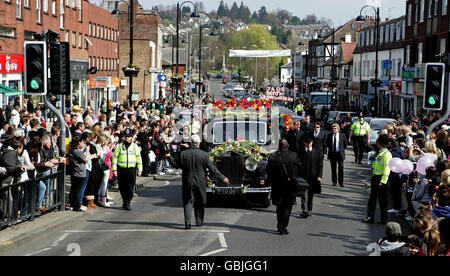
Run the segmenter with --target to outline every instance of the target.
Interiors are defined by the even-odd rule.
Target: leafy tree
[[[299,17],[295,16],[294,16],[290,19],[289,24],[292,25],[301,25],[302,23],[302,22]]]
[[[238,7],[236,2],[233,2],[232,6],[229,13],[229,17],[233,20],[237,20],[239,17],[239,7]]]
[[[239,8],[239,13],[238,15],[239,19],[240,19],[245,22],[248,20],[251,15],[251,13],[248,7],[243,4],[245,3],[241,2],[241,4]]]
[[[310,15],[306,15],[306,17],[302,20],[302,24],[306,25],[311,24],[318,24],[319,22],[319,21],[316,15],[314,14],[308,14]]]

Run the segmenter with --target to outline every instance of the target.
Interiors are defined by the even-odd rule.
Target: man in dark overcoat
[[[313,147],[313,141],[311,137],[305,137],[304,142],[304,146],[300,149],[299,154],[300,159],[301,163],[301,176],[306,180],[309,185],[309,188],[305,195],[301,197],[302,201],[301,207],[302,209],[301,217],[306,218],[311,215],[313,204],[313,200],[314,194],[321,194],[321,184],[323,172],[323,153]]]
[[[289,151],[289,144],[285,139],[281,139],[279,145],[279,150],[269,156],[267,168],[268,180],[272,188],[272,203],[276,206],[277,220],[277,228],[280,235],[285,235],[289,233],[287,229],[293,205],[295,204],[295,192],[296,186],[289,182],[287,178],[294,179],[298,176],[300,167],[300,161],[296,152]],[[288,174],[287,176],[284,167],[285,167]]]
[[[190,220],[191,221],[192,208],[194,208],[195,217],[197,226],[202,226],[203,224],[206,201],[206,190],[207,182],[206,169],[207,169],[220,180],[227,184],[230,182],[223,174],[222,175],[214,165],[211,160],[208,153],[199,149],[200,139],[198,135],[193,135],[191,139],[192,141],[192,146],[188,149],[183,151],[177,160],[176,160],[168,154],[164,157],[169,158],[169,162],[176,168],[182,169],[182,192],[185,220],[185,229],[187,230],[191,228]]]

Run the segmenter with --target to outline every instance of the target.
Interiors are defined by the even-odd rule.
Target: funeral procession
[[[150,263],[168,273],[274,272],[287,267],[297,268],[291,260],[273,258],[283,256],[450,256],[450,10],[447,0],[399,0],[305,1],[207,0],[199,1],[153,0],[8,0],[0,1],[0,194],[0,256],[136,256],[167,257]]]

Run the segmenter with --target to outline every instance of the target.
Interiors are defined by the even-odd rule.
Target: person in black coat
[[[313,200],[314,194],[321,194],[321,184],[323,172],[323,157],[322,153],[318,150],[313,148],[313,140],[308,136],[304,138],[304,147],[300,150],[299,154],[301,165],[301,176],[306,180],[310,187],[309,188],[305,195],[301,197],[302,202],[301,206],[302,210],[301,217],[306,218],[311,215],[313,204]]]
[[[300,169],[300,160],[296,152],[290,151],[288,142],[284,139],[281,139],[279,145],[279,150],[269,156],[268,164],[266,169],[267,173],[267,178],[272,188],[272,201],[275,206],[276,204],[277,222],[277,229],[281,236],[289,233],[287,227],[289,223],[289,219],[292,211],[292,207],[295,203],[295,191],[296,187],[290,182],[289,182],[287,178],[294,179],[298,176]],[[286,170],[289,175],[286,175]]]
[[[202,227],[204,218],[204,211],[206,203],[206,184],[207,186],[206,169],[207,169],[220,180],[227,184],[229,183],[229,180],[219,172],[210,159],[209,154],[199,149],[200,139],[198,135],[193,135],[191,146],[189,149],[183,151],[177,161],[167,153],[163,157],[169,158],[169,162],[176,168],[182,169],[182,192],[185,220],[185,229],[187,230],[191,228],[190,220],[193,206],[197,225]]]
[[[302,122],[301,128],[304,134],[307,135],[311,135],[314,131],[314,122],[311,121],[311,117],[310,115],[306,115],[305,119],[306,120]]]
[[[147,128],[147,122],[148,121],[144,120],[140,122],[140,129],[136,139],[137,143],[141,148],[141,159],[142,157],[143,168],[142,177],[148,177],[148,176],[150,172],[150,160],[149,155],[151,146],[149,136],[150,138],[150,133],[148,129]]]
[[[321,122],[316,122],[314,125],[314,130],[312,134],[313,144],[314,149],[315,149],[321,152],[324,158],[327,152],[327,147],[326,143],[327,135],[326,131],[322,130],[321,127]]]
[[[342,188],[344,185],[344,169],[345,151],[348,145],[346,135],[340,132],[340,128],[338,124],[332,124],[332,132],[328,135],[326,144],[328,148],[328,158],[331,164],[332,180],[333,186],[337,186],[337,182],[339,181],[339,184]],[[338,172],[336,172],[336,167],[338,168]]]

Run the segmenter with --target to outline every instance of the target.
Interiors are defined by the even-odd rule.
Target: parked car
[[[344,116],[345,117],[347,113],[350,113],[351,116],[355,116],[357,114],[356,112],[346,111],[329,111],[328,114],[328,119],[326,123],[325,127],[327,130],[331,130],[331,126],[335,123],[339,115],[339,118]]]
[[[369,123],[371,128],[370,137],[370,142],[369,146],[372,147],[374,147],[379,136],[379,132],[388,124],[392,122],[396,122],[396,120],[395,119],[383,118],[372,118]]]

